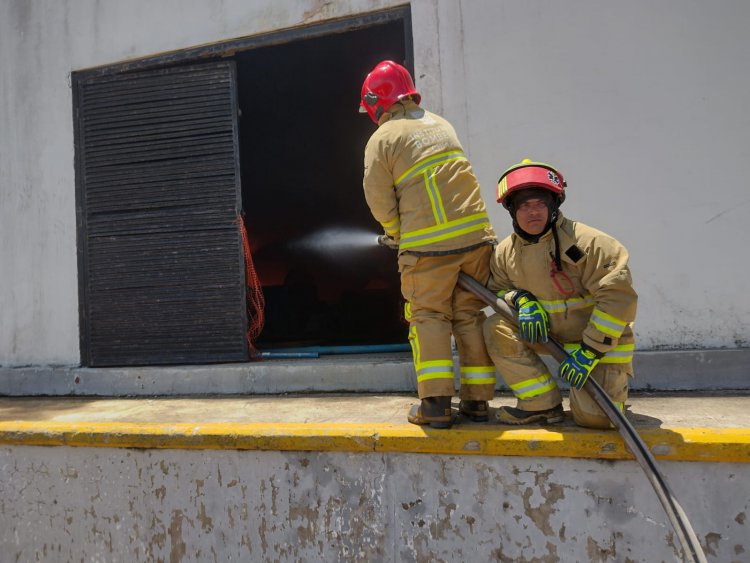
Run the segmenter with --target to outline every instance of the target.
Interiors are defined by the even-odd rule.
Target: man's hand
[[[543,343],[548,342],[549,336],[549,321],[547,313],[536,299],[534,295],[527,291],[519,290],[513,297],[513,304],[518,312],[518,319],[521,339],[533,344],[539,342]]]
[[[389,236],[385,234],[378,235],[377,241],[379,245],[384,246],[393,250],[399,250],[399,242]]]
[[[559,377],[566,379],[572,386],[579,390],[583,387],[591,372],[599,362],[600,356],[594,351],[582,344],[581,344],[570,353],[567,359],[560,364],[558,373]]]

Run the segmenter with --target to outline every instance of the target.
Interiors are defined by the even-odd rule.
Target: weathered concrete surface
[[[341,423],[406,424],[406,411],[418,400],[412,395],[286,395],[273,397],[265,396],[179,398],[0,398],[0,421],[10,421],[168,423],[260,423]],[[632,394],[628,401],[627,416],[636,428],[750,428],[750,393],[716,393],[711,395],[703,394],[657,395],[649,394]],[[491,414],[498,406],[515,404],[515,400],[506,393],[491,402]],[[575,427],[571,420],[549,428]],[[562,404],[568,409],[567,396]],[[473,423],[473,427],[489,426]]]
[[[37,561],[488,561],[680,561],[679,546],[663,510],[639,466],[633,460],[578,459],[587,443],[571,422],[551,427],[520,429],[491,424],[462,423],[450,431],[426,431],[405,422],[405,413],[414,396],[307,396],[128,399],[72,398],[0,398],[0,540],[5,560]],[[750,545],[746,521],[750,500],[750,455],[743,463],[658,461],[711,561],[745,561]],[[746,451],[750,436],[750,395],[633,396],[628,416],[640,431],[685,436],[685,429],[695,429],[699,440],[739,431]],[[268,439],[240,444],[236,434],[193,449],[164,446],[146,447],[150,438],[136,434],[157,427],[164,433],[200,432],[212,423],[229,433],[245,427],[266,429]],[[73,444],[77,428],[81,435],[98,426],[97,447],[26,446],[23,435],[6,436],[7,428],[26,424],[51,429],[64,425]],[[488,455],[481,433],[492,439],[515,434],[529,446],[510,455]],[[479,451],[439,455],[429,449],[462,433],[475,439]],[[361,450],[354,431],[357,425],[369,424],[371,439],[402,437],[384,451]],[[304,429],[322,445],[318,451],[302,451],[303,433],[273,442],[273,428]],[[118,447],[117,429],[126,426],[137,435],[128,447]],[[324,442],[338,439],[339,425],[355,447]],[[616,432],[592,433],[615,443]],[[493,408],[511,401],[505,396],[492,401]],[[655,451],[661,443],[647,440]]]
[[[382,453],[158,450],[0,446],[0,541],[6,561],[42,561],[408,561],[680,561],[679,545],[649,484],[636,463],[549,458],[473,457]],[[750,464],[663,463],[663,468],[712,562],[746,561],[750,546],[748,527]]]
[[[0,395],[16,396],[56,395],[129,396],[232,394],[267,394],[313,392],[354,392],[383,393],[416,392],[416,379],[410,353],[323,356],[318,359],[270,360],[259,362],[197,366],[100,368],[57,366],[0,367]],[[702,391],[750,389],[750,348],[743,349],[648,352],[637,352],[634,359],[635,378],[629,383],[634,390],[673,391],[696,390]],[[499,377],[498,389],[504,388]],[[456,373],[456,386],[460,376]],[[562,388],[568,384],[560,382]]]

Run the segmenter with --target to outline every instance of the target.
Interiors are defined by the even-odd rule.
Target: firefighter
[[[378,126],[365,147],[363,184],[366,201],[374,217],[381,225],[389,245],[398,249],[398,263],[416,375],[420,403],[412,407],[407,418],[410,423],[448,429],[456,419],[450,401],[455,392],[451,337],[455,338],[460,364],[460,393],[459,412],[476,421],[486,421],[489,415],[488,402],[493,397],[496,380],[494,366],[486,350],[482,334],[483,304],[472,294],[457,287],[458,274],[463,271],[485,284],[489,277],[489,259],[496,240],[475,175],[451,124],[443,118],[420,107],[421,98],[408,71],[393,61],[382,61],[366,76],[361,91],[360,112],[367,113]]]
[[[495,313],[484,322],[484,332],[487,348],[502,378],[518,400],[516,407],[502,407],[496,411],[497,421],[504,424],[554,423],[564,419],[560,389],[538,354],[543,349],[538,344],[552,337],[564,344],[569,356],[559,367],[557,376],[570,382],[570,405],[574,421],[579,425],[592,428],[610,428],[610,421],[582,388],[589,375],[597,381],[621,410],[627,397],[634,345],[632,326],[636,313],[637,295],[633,288],[626,249],[614,238],[582,223],[566,219],[559,210],[566,196],[564,176],[552,166],[527,159],[505,171],[498,182],[497,199],[511,214],[514,232],[497,246],[490,263],[491,277],[486,286],[518,310],[519,330]]]

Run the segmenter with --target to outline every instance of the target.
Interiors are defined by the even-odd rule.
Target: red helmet
[[[361,92],[360,113],[367,113],[376,124],[383,113],[389,109],[395,102],[412,95],[417,103],[421,102],[421,96],[415,88],[412,77],[406,68],[392,61],[387,60],[379,63],[374,68],[367,76],[364,81]]]
[[[507,169],[499,179],[497,187],[497,201],[508,209],[508,198],[511,194],[527,188],[541,188],[552,192],[556,197],[558,207],[565,199],[565,191],[566,183],[561,173],[551,166],[547,164],[524,159],[523,161]]]

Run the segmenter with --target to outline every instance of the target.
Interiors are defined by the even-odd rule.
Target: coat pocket
[[[406,270],[410,268],[415,266],[419,260],[419,256],[414,254],[404,253],[399,256],[398,261],[398,268],[400,273],[402,273]]]

